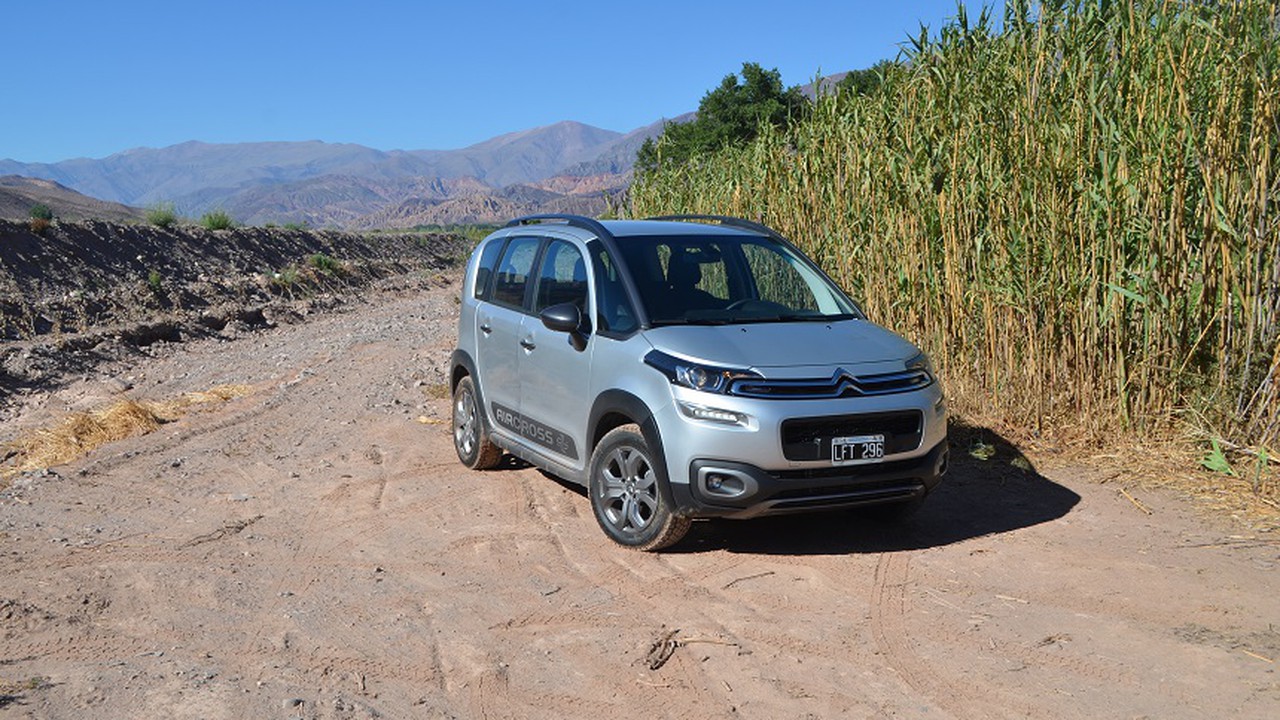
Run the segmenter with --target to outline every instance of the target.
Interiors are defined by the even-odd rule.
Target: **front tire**
[[[588,489],[594,515],[605,534],[617,543],[643,551],[657,551],[681,541],[692,524],[689,518],[674,515],[661,491],[658,464],[660,460],[649,446],[637,425],[629,424],[614,429],[605,435],[592,453]]]
[[[502,450],[490,440],[471,377],[465,376],[458,382],[453,394],[453,419],[452,426],[455,449],[460,461],[469,468],[477,470],[489,469],[497,465],[502,455]]]

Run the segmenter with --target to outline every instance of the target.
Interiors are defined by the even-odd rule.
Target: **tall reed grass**
[[[862,97],[820,97],[812,117],[781,132],[765,127],[756,142],[641,178],[633,189],[633,216],[693,212],[741,215],[771,224],[811,253],[877,320],[910,334],[939,361],[955,405],[1051,436],[1093,438],[1119,432],[1143,438],[1178,426],[1181,419],[1242,444],[1276,447],[1280,434],[1280,49],[1276,4],[1259,0],[1217,3],[1095,0],[1036,6],[1009,0],[999,30],[989,15],[959,15],[937,34],[912,39],[903,68],[889,72],[881,92]]]

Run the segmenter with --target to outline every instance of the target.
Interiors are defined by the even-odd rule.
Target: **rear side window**
[[[491,298],[493,302],[519,309],[523,307],[526,288],[541,239],[530,237],[519,237],[511,240],[507,245],[498,266]]]
[[[482,251],[476,273],[473,293],[475,298],[485,300],[489,298],[490,281],[497,265],[499,256],[504,244],[503,240],[493,240]]]

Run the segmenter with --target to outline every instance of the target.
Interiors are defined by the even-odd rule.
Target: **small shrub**
[[[163,228],[168,228],[176,223],[177,217],[173,203],[158,203],[146,211],[146,220],[151,224]]]
[[[36,675],[29,678],[25,683],[25,689],[30,690],[39,690],[49,686],[49,679],[43,676]]]
[[[43,203],[37,203],[31,207],[29,214],[33,220],[43,220],[47,222],[52,221],[54,217],[53,213],[50,207]]]
[[[148,286],[153,293],[157,295],[161,294],[162,290],[162,276],[156,269],[150,269],[147,282]]]
[[[45,218],[34,217],[29,221],[29,225],[32,232],[38,235],[43,235],[45,231],[49,228],[51,224],[50,220]]]
[[[283,225],[284,228],[290,230],[295,230],[299,231],[308,229],[308,224],[304,221],[302,222],[288,222]]]
[[[1205,457],[1202,458],[1200,462],[1203,467],[1211,471],[1228,475],[1235,477],[1239,475],[1227,458],[1222,446],[1217,438],[1211,438],[1211,448]]]
[[[211,230],[223,230],[232,228],[235,224],[229,214],[221,210],[216,210],[205,213],[201,218],[200,223],[204,228]]]
[[[275,287],[287,290],[291,290],[294,285],[298,282],[299,277],[298,268],[294,265],[290,265],[280,270],[270,273],[270,278],[271,284]]]
[[[315,253],[308,257],[308,264],[320,272],[326,274],[338,274],[341,270],[340,263],[329,255],[322,253]]]

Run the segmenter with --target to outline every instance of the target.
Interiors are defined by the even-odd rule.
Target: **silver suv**
[[[495,467],[504,451],[585,488],[599,526],[616,543],[652,551],[679,542],[695,517],[751,518],[759,515],[870,506],[890,517],[913,510],[938,483],[947,468],[946,409],[941,389],[926,355],[901,337],[871,322],[819,268],[777,233],[757,223],[717,216],[677,216],[638,221],[600,221],[570,215],[537,215],[514,220],[479,243],[465,270],[457,347],[452,358],[453,436],[458,457],[470,469]]]

